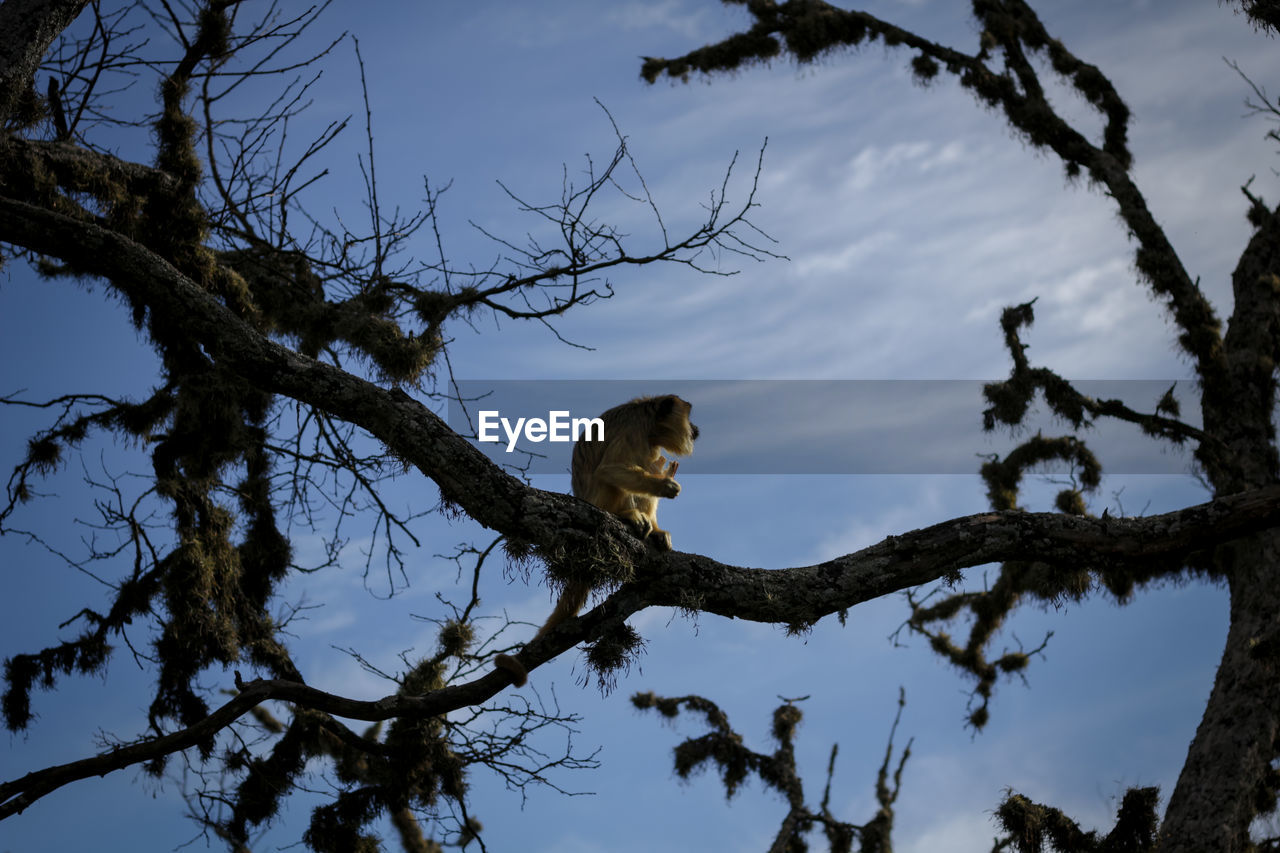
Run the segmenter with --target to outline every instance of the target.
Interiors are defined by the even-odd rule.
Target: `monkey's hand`
[[[656,495],[661,498],[674,498],[679,494],[681,489],[679,484],[673,478],[668,477],[659,481]]]
[[[680,485],[673,479],[679,467],[679,461],[668,461],[663,455],[658,455],[656,459],[649,463],[645,470],[657,480],[652,494],[660,498],[674,498],[680,493]]]

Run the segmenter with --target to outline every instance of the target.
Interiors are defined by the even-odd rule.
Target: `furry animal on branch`
[[[675,395],[636,398],[601,414],[604,425],[602,441],[577,440],[572,454],[571,479],[572,493],[630,524],[636,535],[661,550],[671,550],[671,535],[657,526],[658,498],[675,498],[681,489],[674,478],[680,463],[666,460],[661,451],[683,456],[691,454],[700,430],[689,420],[691,404]],[[587,602],[592,586],[589,582],[567,583],[554,608],[533,639],[538,640],[568,618],[576,615]],[[494,665],[507,672],[518,687],[527,682],[527,669],[511,655],[497,655]]]

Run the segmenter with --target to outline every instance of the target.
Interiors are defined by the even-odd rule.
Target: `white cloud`
[[[955,813],[947,808],[947,813],[939,815],[935,812],[935,818],[925,827],[905,825],[900,830],[900,839],[894,847],[908,853],[968,853],[990,849],[993,841],[1002,834],[989,815],[978,813]]]
[[[631,30],[665,29],[689,40],[694,40],[711,37],[705,26],[706,16],[702,9],[690,9],[688,5],[680,0],[658,0],[658,2],[629,2],[615,5],[608,14],[609,19],[622,29]]]
[[[807,253],[796,261],[793,268],[795,278],[806,279],[815,276],[829,276],[835,274],[849,274],[864,266],[869,257],[877,253],[890,251],[898,241],[894,232],[883,230],[852,239],[847,246],[833,248],[832,250]]]
[[[857,551],[881,541],[885,536],[915,529],[936,520],[943,502],[941,490],[935,481],[924,484],[917,488],[909,501],[896,503],[886,507],[870,518],[859,518],[819,541],[814,548],[812,558],[816,563]]]
[[[853,157],[848,165],[850,173],[846,181],[846,189],[857,192],[865,191],[878,182],[891,181],[901,165],[920,161],[931,152],[932,144],[928,142],[917,141],[897,143],[885,148],[874,145],[866,147]]]

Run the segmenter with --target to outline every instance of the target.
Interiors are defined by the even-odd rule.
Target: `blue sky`
[[[442,214],[447,253],[458,263],[486,267],[499,252],[467,223],[519,239],[531,227],[494,180],[533,201],[557,199],[563,175],[612,153],[613,131],[598,98],[623,132],[672,233],[695,223],[737,151],[731,198],[743,198],[760,145],[768,139],[754,220],[791,261],[723,261],[734,277],[700,276],[680,267],[646,267],[614,278],[615,298],[571,312],[555,328],[589,350],[567,347],[541,326],[482,318],[449,327],[453,370],[465,379],[995,379],[1008,371],[996,320],[1003,306],[1038,296],[1029,356],[1070,378],[1189,380],[1166,318],[1134,280],[1129,245],[1107,198],[1065,180],[1057,161],[1030,149],[945,77],[925,90],[910,83],[906,55],[874,46],[799,69],[784,61],[706,83],[644,85],[638,78],[640,55],[676,55],[740,28],[746,16],[709,0],[573,3],[342,4],[322,24],[358,35],[369,76],[383,205],[418,206],[424,173],[436,186],[452,180]],[[574,741],[582,753],[599,749],[600,770],[554,777],[580,798],[534,789],[526,802],[478,770],[471,779],[489,850],[765,849],[785,811],[782,802],[753,783],[728,804],[715,780],[672,781],[670,747],[700,729],[681,720],[674,728],[631,710],[631,692],[700,693],[718,702],[754,746],[767,749],[768,714],[782,696],[808,696],[798,747],[812,800],[819,798],[830,744],[841,744],[832,810],[854,823],[873,815],[872,787],[901,684],[908,695],[898,741],[915,738],[897,814],[900,851],[989,850],[991,812],[1006,786],[1061,807],[1091,826],[1108,822],[1118,796],[1132,784],[1172,785],[1207,694],[1226,625],[1225,594],[1196,584],[1143,592],[1125,609],[1103,599],[1060,611],[1020,613],[998,644],[1035,646],[1049,629],[1056,635],[1022,684],[1001,684],[987,730],[975,737],[962,726],[968,685],[915,641],[896,649],[888,638],[908,613],[900,598],[873,602],[796,640],[774,627],[648,611],[635,619],[649,652],[610,697],[579,685],[576,652],[535,672],[530,690],[583,717]],[[1254,191],[1276,197],[1275,150],[1259,120],[1242,118],[1246,88],[1223,56],[1272,89],[1280,87],[1275,43],[1209,0],[1037,2],[1048,29],[1109,75],[1131,108],[1136,178],[1188,267],[1226,316],[1230,272],[1249,233],[1239,186],[1255,174]],[[682,495],[660,509],[677,547],[743,566],[806,565],[986,505],[976,475],[851,476],[699,474],[697,453],[681,466]],[[403,650],[431,647],[435,592],[455,590],[454,567],[432,556],[484,535],[461,523],[436,522],[394,599],[378,571],[365,576],[357,533],[340,568],[293,581],[282,598],[325,604],[296,625],[298,662],[316,686],[368,699],[389,689],[336,649],[353,648],[388,670]],[[63,282],[44,283],[11,264],[0,276],[0,393],[146,392],[154,360],[113,301]],[[174,783],[159,787],[130,770],[63,789],[0,827],[0,852],[53,849],[90,840],[101,850],[170,849],[193,836]],[[127,737],[141,731],[147,677],[124,655],[105,681],[72,682],[34,701],[42,720],[0,753],[2,777],[91,753],[99,730]],[[58,637],[57,625],[102,594],[97,584],[13,536],[0,542],[0,647],[6,656]],[[92,531],[67,519],[91,517],[85,472],[147,470],[134,451],[91,447],[46,486],[53,498],[14,521],[68,547]],[[1109,477],[1093,506],[1162,512],[1206,497],[1191,476]],[[883,0],[863,7],[963,50],[977,41],[961,1]],[[358,128],[342,138],[311,203],[359,218]],[[361,110],[353,51],[341,47],[327,67],[310,120],[318,126]],[[545,588],[491,575],[484,608],[537,624],[550,605]],[[0,454],[14,462],[42,417],[10,408],[0,422]],[[616,197],[597,212],[643,241],[654,234],[653,220]],[[420,509],[436,501],[435,487],[410,473],[390,493],[401,506]],[[255,850],[296,841],[306,815],[300,801]],[[1054,487],[1031,483],[1027,504],[1047,509]],[[567,491],[567,477],[547,475],[534,484]],[[317,539],[298,530],[299,553],[315,552]],[[228,686],[228,674],[209,673],[209,686]]]

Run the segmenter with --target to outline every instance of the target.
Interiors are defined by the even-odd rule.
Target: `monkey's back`
[[[641,397],[614,407],[599,415],[604,425],[604,439],[599,441],[579,440],[575,442],[571,462],[571,487],[574,495],[598,505],[602,503],[593,486],[594,473],[603,464],[629,464],[646,467],[651,457],[650,439],[657,417],[659,397]]]

